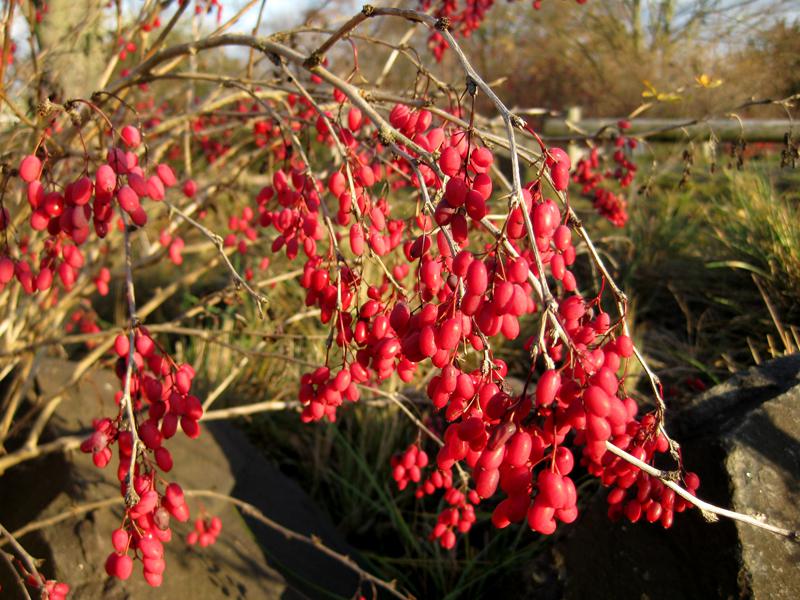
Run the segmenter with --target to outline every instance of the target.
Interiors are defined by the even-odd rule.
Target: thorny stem
[[[745,523],[758,528],[763,529],[797,542],[800,538],[800,532],[772,525],[755,517],[713,505],[698,498],[676,483],[674,478],[677,474],[660,470],[642,461],[608,441],[605,442],[607,450],[659,480],[689,503],[699,508],[706,520],[712,522],[717,520],[716,514],[722,516]]]
[[[125,255],[126,292],[129,312],[129,332],[128,336],[129,348],[124,379],[123,395],[121,401],[121,409],[126,413],[127,425],[132,437],[131,459],[125,482],[126,486],[125,502],[127,507],[131,508],[138,503],[139,497],[134,487],[135,469],[141,442],[138,435],[136,420],[131,392],[131,382],[134,363],[135,345],[135,332],[139,325],[136,309],[135,294],[132,271],[132,256],[127,218],[124,212],[120,207],[119,212],[123,223]]]
[[[304,63],[304,67],[311,68],[320,64],[328,50],[338,41],[346,36],[351,31],[371,15],[372,7],[366,4],[362,11],[352,17],[330,36],[329,36],[321,46],[311,53]]]

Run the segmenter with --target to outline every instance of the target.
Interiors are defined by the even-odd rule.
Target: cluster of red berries
[[[637,505],[650,519],[657,510],[671,514],[670,497],[655,485],[634,495],[607,474],[613,472],[627,485],[620,461],[605,453],[606,440],[627,449],[625,436],[641,438],[648,462],[665,444],[652,427],[636,420],[633,400],[618,395],[620,359],[630,356],[629,339],[614,335],[608,315],[591,308],[599,303],[573,294],[577,284],[570,268],[576,259],[571,232],[555,202],[543,197],[539,181],[526,186],[502,227],[512,252],[496,243],[470,249],[470,243],[482,230],[494,188],[489,173],[494,157],[488,148],[473,145],[467,132],[434,126],[431,112],[396,105],[389,122],[426,151],[438,153],[439,178],[431,166],[420,165],[421,182],[396,158],[396,178],[381,170],[375,155],[365,151],[328,176],[327,189],[339,202],[335,223],[349,229],[349,248],[356,261],[365,259],[366,249],[387,260],[394,282],[387,275],[376,285],[367,285],[367,299],[359,302],[363,278],[334,245],[345,236],[327,239],[322,207],[324,190],[295,157],[257,196],[256,206],[230,218],[225,243],[244,255],[259,235],[255,225],[276,229],[272,250],[294,259],[302,246],[307,261],[299,282],[306,290],[306,305],[320,307],[322,323],[330,323],[343,363],[336,372],[325,365],[302,377],[299,397],[304,406],[303,421],[333,419],[344,400],[359,400],[358,385],[385,380],[396,372],[403,381],[410,381],[419,363],[429,360],[438,369],[426,389],[434,407],[449,421],[433,472],[425,479],[426,453],[410,450],[392,466],[399,487],[415,481],[422,496],[443,488],[449,507],[441,514],[433,537],[446,547],[453,547],[456,531],[466,531],[474,518],[474,506],[502,490],[509,496],[498,504],[492,520],[500,527],[527,517],[530,527],[546,534],[577,516],[574,485],[568,476],[575,459],[563,443],[572,431],[574,445],[583,446],[582,464],[612,486],[627,517],[634,518]],[[55,265],[67,290],[84,261],[79,246],[88,236],[90,218],[100,238],[108,232],[113,200],[141,227],[147,220],[140,198],[159,200],[178,178],[163,164],[147,178],[133,151],[114,147],[92,181],[85,177],[67,186],[62,200],[58,192],[43,193],[41,160],[29,155],[20,167],[38,226],[51,234],[37,280],[46,278],[41,269]],[[172,469],[172,458],[162,443],[181,427],[189,437],[198,436],[202,405],[190,392],[192,369],[173,364],[142,328],[136,332],[131,394],[137,413],[147,410],[148,417],[135,425],[146,455],[133,467],[151,513],[132,508],[137,518],[152,519],[160,507],[170,514],[169,503],[156,489],[151,473]],[[559,287],[557,319],[569,342],[558,341],[551,331],[542,349],[561,366],[543,373],[533,396],[508,394],[504,384],[507,367],[491,354],[490,340],[499,335],[513,341],[520,333],[519,319],[538,310],[532,296],[540,262]],[[372,186],[383,176],[393,185],[431,186],[442,194],[434,212],[395,220],[387,199],[372,197]],[[134,457],[131,436],[120,416],[95,421],[95,431],[82,447],[102,467],[112,459],[110,445],[119,440],[119,477],[123,484]],[[346,128],[317,128],[324,142],[333,143],[332,134],[352,149],[357,136],[378,136],[358,110],[348,110]],[[546,164],[556,191],[566,190],[571,165],[566,153],[556,148],[548,150]],[[175,264],[180,264],[183,239],[164,231],[160,239]],[[462,461],[471,471],[474,489],[453,487],[452,469]],[[117,337],[117,373],[123,378],[130,349],[127,336]],[[123,144],[133,150],[141,144],[140,131],[128,125],[120,131]],[[485,355],[480,368],[465,369],[464,358],[470,348]],[[6,256],[0,260],[0,281],[10,279],[6,272],[25,270]],[[398,286],[413,270],[414,307]],[[108,293],[109,272],[102,269],[94,280],[100,294]],[[128,560],[111,557],[109,569],[124,575]],[[189,199],[198,191],[191,179],[182,185]],[[623,184],[633,171],[620,162]],[[159,574],[157,565],[148,571],[152,580]],[[529,222],[534,238],[527,244]]]
[[[625,136],[623,132],[630,127],[630,122],[621,120],[618,124],[619,133],[613,139],[614,151],[612,155],[616,167],[612,170],[602,168],[598,146],[593,147],[587,157],[581,159],[576,166],[572,179],[581,186],[582,194],[591,198],[595,209],[602,216],[618,227],[623,227],[626,223],[628,218],[627,209],[627,202],[623,196],[607,188],[603,183],[610,179],[615,179],[622,190],[628,188],[633,181],[637,169],[636,165],[626,154],[625,149],[632,151],[637,147],[638,143],[635,138]]]
[[[363,221],[352,223],[349,232],[349,240],[350,248],[355,256],[363,256],[367,246],[379,257],[385,256],[397,247],[402,241],[405,223],[401,220],[390,218],[389,205],[385,198],[380,198],[374,202],[368,201],[363,192],[362,184],[364,180],[363,172],[372,172],[369,167],[364,166],[361,176],[357,176],[355,185],[357,212],[353,206],[352,198],[349,191],[344,191],[344,179],[341,173],[334,174],[329,182],[329,189],[336,195],[338,191],[339,205],[337,213],[337,223],[343,226],[351,224],[351,212],[363,215]],[[408,272],[395,272],[394,277],[401,280]]]
[[[72,289],[86,260],[80,248],[88,239],[92,228],[98,237],[103,238],[108,234],[114,214],[114,203],[124,210],[135,225],[141,227],[147,222],[147,214],[141,202],[144,197],[158,202],[165,197],[165,188],[175,185],[177,181],[170,167],[164,164],[157,165],[155,174],[148,177],[138,163],[138,156],[132,151],[141,145],[141,134],[137,128],[126,124],[119,133],[124,147],[114,146],[109,149],[105,162],[96,169],[94,181],[85,175],[65,184],[62,192],[51,182],[42,160],[35,154],[25,156],[19,167],[19,176],[27,185],[27,199],[32,211],[29,222],[32,230],[48,233],[39,256],[22,243],[19,248],[21,254],[28,253],[30,261],[23,257],[15,258],[8,254],[0,257],[0,291],[14,276],[28,294],[49,291],[57,277],[65,291]],[[107,295],[110,276],[109,269],[101,269],[95,281],[99,294]],[[4,207],[0,219],[0,230],[5,229],[10,221],[7,211]],[[58,298],[54,292],[52,302]],[[47,192],[48,187],[57,188]]]
[[[186,541],[188,545],[193,545],[197,544],[201,547],[206,547],[214,544],[222,530],[222,522],[219,517],[214,516],[210,518],[197,518],[194,522],[194,529],[187,536]]]
[[[76,309],[70,314],[69,319],[64,326],[64,331],[69,334],[77,331],[82,334],[87,334],[98,333],[102,331],[98,323],[98,317],[96,313],[87,302],[84,307]],[[93,349],[97,344],[96,340],[88,339],[86,342],[86,349]]]
[[[168,229],[164,229],[160,232],[159,239],[159,243],[163,248],[167,249],[167,253],[170,260],[174,265],[179,266],[183,263],[183,257],[182,253],[185,246],[185,241],[181,236],[171,234]]]
[[[230,151],[233,131],[230,127],[233,121],[229,117],[213,114],[208,115],[202,115],[195,119],[191,123],[194,139],[208,164],[213,165],[224,155]],[[176,157],[180,155],[179,145],[174,145]]]
[[[433,127],[433,114],[424,109],[413,109],[403,104],[396,104],[389,114],[389,121],[392,126],[423,149],[429,152],[439,152],[447,136],[443,127]],[[408,185],[418,188],[421,184],[416,173],[407,162],[401,159],[395,159],[392,166],[410,178],[404,182],[403,178],[397,178],[395,189]],[[436,177],[431,166],[423,162],[417,166],[425,184],[431,187],[436,181]],[[458,142],[451,141],[451,145],[457,146]],[[407,150],[401,143],[400,148]]]
[[[396,483],[399,490],[403,490],[408,486],[409,482],[420,483],[422,476],[422,470],[429,464],[429,458],[426,452],[420,448],[417,444],[412,444],[403,453],[395,455],[391,458],[392,476]]]
[[[467,223],[464,218],[464,212],[472,221],[480,222],[488,213],[487,203],[492,193],[492,181],[486,173],[493,161],[492,153],[487,148],[476,148],[469,155],[469,170],[477,175],[469,178],[469,183],[462,177],[458,177],[465,163],[468,146],[464,137],[460,136],[462,149],[451,145],[443,150],[439,159],[441,171],[450,178],[445,189],[444,201],[438,205],[435,215],[436,222],[440,225],[451,225],[455,241],[462,241],[467,231]]]
[[[661,483],[606,450],[608,442],[649,463],[670,447],[652,414],[637,419],[637,406],[624,390],[626,360],[633,354],[632,343],[600,308],[600,299],[580,296],[572,269],[576,253],[569,224],[556,203],[544,196],[539,180],[529,183],[512,202],[498,238],[482,241],[493,202],[492,150],[476,144],[467,131],[436,123],[431,112],[397,104],[388,115],[392,126],[438,160],[411,166],[399,157],[381,163],[382,142],[376,130],[355,106],[345,112],[346,127],[330,112],[323,118],[307,100],[291,96],[288,103],[296,113],[287,125],[268,122],[253,129],[254,144],[269,147],[284,162],[249,207],[230,217],[224,244],[245,256],[260,234],[257,227],[274,230],[271,252],[284,251],[290,260],[304,253],[303,286],[306,305],[320,307],[320,320],[329,325],[342,365],[332,370],[327,364],[301,376],[299,394],[303,421],[334,420],[339,405],[359,400],[359,385],[375,385],[395,374],[409,382],[421,363],[435,367],[426,390],[434,410],[442,412],[442,445],[433,464],[417,444],[392,459],[392,476],[401,490],[415,482],[417,497],[442,492],[445,502],[430,537],[448,550],[475,522],[475,507],[503,492],[491,519],[498,529],[526,519],[530,528],[546,535],[577,518],[577,491],[570,475],[577,461],[610,488],[609,515],[670,525],[674,514],[688,506]],[[188,365],[176,365],[141,326],[136,328],[133,349],[128,335],[115,339],[116,371],[123,385],[129,373],[134,424],[122,409],[123,391],[118,392],[119,415],[94,421],[94,432],[81,446],[101,468],[113,460],[112,444],[119,443],[118,477],[128,505],[122,526],[112,536],[113,551],[105,564],[109,574],[126,580],[139,558],[148,584],[159,585],[165,568],[162,544],[171,538],[170,519],[188,520],[189,512],[179,486],[164,483],[157,473],[172,470],[172,457],[163,443],[181,428],[191,438],[198,437],[202,405],[190,391],[194,372]],[[23,259],[0,258],[0,286],[16,277],[27,291],[48,290],[56,272],[66,290],[70,289],[85,261],[80,247],[90,235],[90,222],[101,239],[109,232],[116,203],[139,228],[148,222],[142,199],[160,200],[178,178],[164,163],[147,176],[134,150],[142,144],[140,130],[127,125],[120,131],[121,145],[111,148],[92,178],[84,176],[59,189],[36,154],[24,158],[19,170],[28,187],[32,229],[49,232],[37,272]],[[541,335],[527,341],[547,367],[537,378],[534,368],[523,393],[512,393],[506,383],[507,365],[492,353],[495,341],[518,339],[521,319],[538,311],[532,294],[543,278],[552,280],[553,299],[547,298]],[[330,145],[339,142],[347,149],[345,163],[326,175],[322,186],[284,140],[282,127],[301,128],[301,119],[315,123],[319,142]],[[392,187],[430,188],[437,206],[395,220],[388,200],[376,193],[380,181]],[[545,152],[546,166],[556,191],[567,191],[572,163],[564,151],[555,147]],[[187,543],[213,544],[222,527],[218,518],[198,519]],[[629,185],[635,169],[622,150],[635,144],[619,135],[614,158],[621,187]],[[184,240],[164,229],[160,239],[174,264],[181,264]],[[574,176],[598,195],[597,164],[580,162]],[[367,281],[363,266],[372,254],[380,259],[379,281]],[[227,144],[210,137],[204,149],[210,162],[227,150]],[[110,273],[102,268],[94,280],[99,294],[107,295]],[[189,179],[181,186],[187,199],[196,196],[197,184]],[[684,484],[693,493],[699,482],[693,474],[683,472]],[[618,220],[624,211],[600,203],[605,215]],[[326,193],[338,204],[335,216],[327,214]],[[5,209],[0,215],[0,226],[6,229],[11,219]],[[476,15],[492,2],[472,2]],[[479,367],[468,355],[480,356]]]
[[[441,511],[437,517],[437,521],[429,537],[430,541],[437,541],[443,549],[451,550],[457,542],[456,531],[463,534],[469,532],[476,520],[474,507],[478,504],[480,500],[474,490],[467,494],[451,486],[446,488],[444,499],[449,506]]]
[[[630,339],[617,333],[608,315],[599,309],[599,299],[586,299],[574,293],[578,285],[571,268],[576,256],[570,227],[555,202],[544,197],[538,180],[524,187],[519,204],[513,205],[502,229],[513,251],[495,243],[478,248],[468,247],[482,229],[493,191],[489,170],[494,160],[490,149],[475,146],[464,131],[432,127],[431,113],[397,105],[390,112],[390,123],[421,146],[437,152],[441,180],[431,168],[421,173],[425,184],[442,192],[433,214],[416,214],[389,233],[389,250],[371,240],[382,232],[391,209],[385,199],[371,199],[371,168],[352,164],[357,197],[353,203],[347,173],[339,169],[329,178],[328,191],[339,200],[338,224],[350,224],[350,252],[362,260],[366,244],[385,260],[400,283],[413,271],[413,301],[392,282],[386,269],[381,282],[367,283],[331,239],[324,251],[320,219],[321,190],[304,179],[304,165],[295,164],[292,173],[277,172],[272,187],[258,195],[262,223],[276,227],[279,234],[272,250],[287,248],[287,256],[294,259],[302,242],[307,259],[300,283],[307,290],[306,305],[321,307],[321,322],[330,324],[332,337],[343,354],[338,372],[324,366],[302,376],[299,395],[305,421],[334,418],[344,399],[356,400],[355,385],[377,383],[397,372],[402,380],[410,380],[418,364],[429,360],[437,369],[427,387],[428,397],[448,422],[434,470],[426,478],[416,445],[392,460],[392,474],[401,489],[415,481],[420,497],[443,488],[448,506],[440,515],[432,537],[445,547],[454,546],[456,532],[469,530],[476,504],[495,496],[499,487],[508,496],[496,505],[492,521],[498,528],[526,519],[532,529],[548,535],[558,523],[577,519],[577,493],[570,475],[576,460],[572,449],[581,449],[580,463],[610,486],[617,481],[607,473],[621,471],[618,458],[607,452],[607,441],[625,450],[633,437],[647,445],[646,461],[667,448],[650,415],[638,420],[636,403],[624,393],[624,363],[633,353]],[[513,341],[520,333],[519,318],[538,309],[532,297],[540,261],[554,282],[557,327],[549,322],[541,339],[528,339],[526,349],[536,344],[554,366],[544,372],[528,394],[511,394],[504,383],[508,367],[492,354],[491,341],[499,335]],[[557,192],[567,190],[571,165],[564,150],[553,148],[546,151],[546,164]],[[452,470],[461,462],[473,473],[471,485],[453,486]],[[469,348],[485,356],[479,368],[464,368]],[[654,511],[644,498],[626,499],[626,505]],[[651,502],[661,501],[657,485],[651,483]],[[363,283],[367,284],[367,299],[356,305]],[[276,197],[283,208],[279,212],[268,208]],[[359,135],[378,135],[361,128]]]
[[[277,105],[271,100],[264,100],[270,107],[279,110],[284,110],[288,107],[289,113],[279,122],[272,119],[259,119],[252,122],[251,128],[254,145],[258,148],[268,149],[278,163],[288,162],[292,154],[292,145],[287,133],[301,131],[307,123],[315,120],[319,141],[326,143],[333,142],[327,127],[311,103],[306,98],[293,94],[287,94],[286,104]],[[211,114],[198,116],[192,123],[194,138],[208,163],[212,164],[231,149],[233,136],[240,132],[242,124],[253,120],[253,113],[263,112],[263,107],[259,101],[239,101],[233,110],[239,114],[227,115]],[[179,160],[183,151],[179,144],[174,144],[170,149],[170,159]],[[357,146],[351,134],[348,139],[341,135],[344,144],[355,151]]]
[[[156,343],[142,326],[135,333],[133,354],[135,373],[131,379],[131,395],[137,410],[147,401],[149,418],[139,426],[140,436],[147,448],[155,451],[162,447],[161,443],[163,439],[168,439],[176,433],[179,424],[184,433],[190,438],[195,439],[200,433],[198,420],[202,417],[202,406],[199,399],[190,393],[193,379],[195,375],[193,368],[189,364],[177,365]],[[114,350],[119,357],[116,364],[116,371],[120,379],[124,378],[130,349],[129,336],[120,335],[115,339]],[[117,402],[121,399],[122,392],[117,392]]]
[[[603,457],[602,469],[595,463],[589,465],[590,472],[598,475],[604,484],[612,488],[607,498],[609,506],[608,513],[611,520],[616,520],[624,516],[632,522],[636,522],[642,518],[651,523],[658,522],[667,529],[672,525],[674,514],[682,512],[691,505],[684,498],[677,496],[674,491],[658,479],[651,477],[636,467],[616,456],[607,455]],[[628,426],[625,433],[614,438],[613,443],[638,459],[650,463],[656,452],[664,453],[670,448],[667,441],[663,436],[649,437],[645,434],[655,426],[653,415],[646,415],[639,424]],[[684,488],[694,495],[700,484],[698,476],[690,471],[683,474]]]
[[[329,368],[324,366],[317,369],[312,373],[301,376],[298,398],[304,407],[301,417],[304,422],[318,421],[325,417],[332,422],[336,420],[336,409],[346,400],[354,402],[361,397],[350,369],[344,367],[334,375]]]
[[[307,99],[289,94],[287,122],[255,121],[252,143],[265,148],[282,164],[251,205],[229,218],[224,244],[246,258],[260,234],[258,227],[275,231],[270,248],[293,259],[304,253],[302,284],[306,305],[319,307],[321,322],[329,325],[342,366],[322,366],[301,376],[299,394],[303,421],[334,420],[339,405],[360,399],[359,385],[375,385],[394,375],[409,383],[420,365],[434,366],[426,391],[434,410],[441,412],[443,444],[433,462],[417,443],[391,459],[392,476],[401,491],[414,482],[417,498],[441,492],[445,503],[429,536],[447,550],[473,526],[476,506],[504,493],[492,510],[492,522],[498,529],[526,519],[530,528],[545,535],[577,518],[577,495],[572,473],[577,462],[609,488],[609,517],[672,524],[673,515],[690,505],[662,483],[607,450],[609,443],[648,463],[671,449],[654,415],[637,416],[637,406],[625,390],[626,363],[633,353],[632,343],[600,308],[600,299],[580,296],[572,269],[576,255],[569,222],[554,200],[544,197],[540,181],[529,182],[512,201],[497,238],[486,236],[490,207],[500,206],[490,173],[495,160],[491,150],[474,142],[471,133],[434,120],[432,112],[398,104],[387,115],[393,128],[437,159],[429,165],[404,144],[399,146],[420,161],[412,166],[400,157],[382,158],[385,140],[357,107],[321,115]],[[133,338],[121,335],[115,340],[116,370],[125,390],[127,376],[134,423],[123,408],[123,391],[117,392],[118,415],[95,420],[93,433],[81,446],[99,468],[109,465],[118,444],[118,478],[127,506],[121,527],[114,532],[106,572],[123,580],[131,576],[135,560],[141,560],[146,582],[158,587],[165,569],[163,544],[171,539],[170,520],[188,521],[189,511],[180,487],[161,478],[174,464],[165,442],[181,428],[190,439],[198,437],[203,405],[191,392],[194,370],[176,364],[139,325]],[[19,167],[31,209],[30,227],[48,236],[37,254],[21,239],[15,258],[7,247],[0,259],[0,292],[15,276],[26,293],[50,290],[56,278],[70,291],[86,261],[82,247],[93,231],[101,239],[112,229],[117,205],[138,228],[149,220],[142,199],[161,200],[178,179],[165,163],[148,175],[135,152],[143,140],[139,128],[126,125],[100,165],[73,181],[55,181],[45,151],[25,157]],[[628,188],[636,172],[626,153],[637,145],[620,124],[613,157],[617,169],[601,172],[597,150],[577,164],[573,176],[603,215],[619,226],[626,220],[624,200],[599,184],[611,176]],[[539,310],[532,294],[544,278],[550,279],[554,298],[545,298],[542,333],[525,344],[546,366],[539,375],[533,367],[523,393],[512,393],[506,382],[508,366],[493,354],[494,342],[519,338],[521,320]],[[318,182],[286,141],[285,129],[298,130],[313,122],[319,143],[344,145],[345,160]],[[240,117],[202,116],[191,122],[208,163],[232,149],[233,130],[259,106],[240,102]],[[465,8],[448,0],[437,11],[467,35],[479,25],[493,1],[467,0]],[[430,187],[435,207],[397,213],[378,191],[384,182],[390,189]],[[567,192],[573,165],[563,149],[547,149],[544,162],[556,192]],[[223,525],[214,517],[197,519],[186,543],[206,546],[215,543]],[[159,239],[174,264],[181,265],[184,240],[165,229]],[[99,295],[109,294],[110,270],[101,267],[93,279]],[[86,332],[98,330],[92,316],[77,314],[70,325]],[[367,281],[363,266],[372,256],[380,258],[379,280]],[[681,470],[684,486],[693,494],[700,483],[696,475]],[[137,51],[137,43],[120,38],[120,60]],[[52,599],[66,594],[69,586],[47,581]],[[191,178],[181,185],[186,198],[196,197],[198,185]],[[219,0],[197,2],[198,12],[222,9]],[[0,205],[0,231],[12,225],[9,212]],[[447,44],[439,32],[433,34],[438,59]],[[325,194],[331,194],[337,213],[328,215]],[[342,105],[348,99],[337,89],[333,98]],[[158,18],[141,29],[160,26]],[[220,136],[210,131],[225,125]]]
[[[313,185],[312,180],[296,168],[289,174],[279,169],[273,176],[273,185],[262,188],[257,197],[259,207],[259,224],[263,227],[272,227],[279,233],[272,242],[271,249],[273,254],[284,248],[288,259],[294,259],[302,248],[307,257],[314,257],[317,252],[317,242],[325,236],[325,230],[319,218],[320,202],[319,190]],[[268,210],[267,205],[274,198],[282,208],[274,211]]]
[[[161,585],[166,567],[163,544],[172,540],[172,532],[169,525],[172,516],[182,523],[189,519],[189,511],[180,486],[174,483],[168,484],[162,496],[156,491],[152,479],[145,478],[137,478],[136,485],[141,500],[131,509],[127,510],[123,526],[112,532],[112,545],[114,550],[106,559],[105,568],[108,575],[124,580],[128,579],[132,572],[135,558],[141,560],[144,580],[154,588]],[[133,558],[128,554],[133,552]]]
[[[117,44],[120,49],[118,55],[120,62],[125,62],[128,58],[130,54],[133,58],[133,54],[137,51],[138,47],[136,43],[132,40],[126,40],[121,35],[117,40]]]
[[[94,277],[94,282],[98,292],[102,296],[107,296],[109,293],[109,286],[111,279],[111,275],[110,270],[106,267],[102,267],[95,278]]]
[[[255,213],[250,206],[245,206],[240,215],[231,215],[228,220],[228,227],[230,231],[224,238],[224,246],[236,248],[237,252],[243,256],[247,254],[249,244],[255,242],[258,238],[258,232],[253,226],[254,223]]]
[[[173,457],[163,442],[175,434],[179,426],[190,439],[200,435],[199,423],[203,410],[199,399],[190,393],[194,370],[188,365],[178,365],[157,345],[144,328],[139,327],[134,334],[134,348],[130,348],[130,336],[118,335],[113,344],[117,356],[116,371],[124,391],[130,357],[134,358],[129,381],[130,398],[136,416],[147,410],[147,419],[137,418],[134,424],[129,423],[123,406],[115,418],[96,419],[93,424],[94,431],[81,445],[81,450],[92,455],[94,463],[99,467],[105,467],[112,459],[111,446],[116,442],[120,452],[117,472],[121,493],[128,503],[123,525],[112,537],[114,552],[107,558],[106,569],[109,574],[125,580],[131,575],[133,559],[127,553],[133,548],[135,557],[142,559],[146,581],[153,586],[160,585],[164,568],[162,543],[170,541],[172,535],[169,526],[170,516],[184,523],[190,515],[180,486],[171,482],[160,492],[158,470],[166,474],[173,469]],[[130,426],[135,427],[140,446],[134,449],[134,436]],[[123,391],[118,391],[115,400],[122,405]],[[128,476],[132,472],[134,476],[132,483]]]

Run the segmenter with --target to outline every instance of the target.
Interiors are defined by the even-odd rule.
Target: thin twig
[[[323,544],[319,538],[306,536],[285,527],[274,521],[265,515],[254,505],[228,495],[209,490],[183,490],[186,497],[214,499],[233,504],[241,509],[243,513],[253,518],[274,530],[282,534],[285,538],[301,542],[318,550],[322,553],[340,562],[355,572],[361,580],[366,580],[382,588],[394,597],[407,600],[413,598],[412,595],[399,592],[395,581],[387,582],[362,569],[355,561],[348,556],[335,551]]]
[[[223,238],[207,228],[188,215],[171,202],[165,200],[164,202],[170,210],[177,214],[193,227],[199,231],[213,243],[236,283],[237,286],[241,287],[255,300],[258,313],[260,318],[264,318],[263,307],[269,303],[268,297],[253,289],[250,285],[238,272],[231,262],[225,250]]]
[[[24,526],[14,531],[12,535],[18,538],[30,533],[44,528],[49,527],[71,518],[80,516],[89,512],[100,509],[121,504],[123,500],[118,496],[114,497],[79,505],[50,517],[30,522]]]

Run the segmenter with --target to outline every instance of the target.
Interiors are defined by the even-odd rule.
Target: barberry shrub
[[[302,292],[297,296],[327,335],[325,362],[307,367],[298,379],[295,405],[303,422],[334,421],[346,405],[371,397],[389,381],[423,388],[427,405],[406,408],[420,432],[390,463],[397,489],[442,499],[429,538],[444,549],[453,549],[477,520],[477,508],[489,512],[496,529],[523,522],[533,535],[549,535],[579,517],[575,472],[588,472],[608,489],[608,516],[670,527],[676,514],[694,506],[700,478],[685,467],[678,443],[666,432],[660,383],[631,338],[624,298],[570,203],[571,194],[589,195],[598,213],[620,227],[627,221],[624,192],[637,174],[630,153],[638,144],[621,121],[613,143],[614,171],[601,169],[597,147],[574,164],[565,149],[545,144],[527,121],[510,112],[461,51],[452,29],[465,35],[481,21],[480,2],[457,20],[445,5],[436,16],[410,9],[366,7],[333,35],[302,31],[294,38],[226,33],[240,15],[223,22],[221,3],[197,1],[193,13],[199,29],[210,12],[212,32],[183,43],[172,30],[187,2],[165,19],[160,4],[146,3],[134,19],[120,20],[112,58],[100,82],[87,82],[83,97],[45,99],[34,116],[11,104],[19,120],[7,137],[0,215],[3,377],[26,380],[36,348],[50,344],[53,330],[86,348],[69,386],[96,363],[108,364],[119,378],[119,388],[96,417],[80,448],[98,467],[115,469],[125,516],[109,533],[108,575],[126,581],[136,567],[153,587],[168,577],[162,544],[173,543],[173,524],[192,518],[168,444],[178,434],[203,445],[202,421],[212,401],[200,399],[193,365],[175,359],[169,328],[148,321],[163,301],[214,267],[225,270],[232,289],[269,319],[264,283],[294,278]],[[429,32],[434,59],[453,51],[460,70],[447,84],[419,66],[428,91],[423,95],[374,89],[359,68],[359,45],[352,35],[365,20],[402,18]],[[0,472],[50,451],[69,449],[70,442],[38,444],[61,395],[28,406],[21,395],[25,385],[10,385],[11,399],[1,406],[0,442],[18,440],[0,460]],[[219,518],[200,513],[186,543],[208,547],[224,534]],[[164,264],[177,284],[158,291],[142,287],[136,271],[149,264]],[[21,561],[28,583],[46,597],[63,599],[69,589]],[[240,72],[213,74],[213,55],[244,47],[252,54]],[[503,136],[479,127],[473,106],[483,96],[506,125]],[[125,324],[110,325],[97,315],[115,287],[124,298]],[[654,408],[642,410],[628,376],[634,362],[646,373]],[[523,390],[513,391],[503,352],[527,356]],[[7,76],[22,78],[37,62],[11,56]],[[667,454],[674,465],[668,472],[652,465]],[[287,276],[270,268],[288,262],[297,268]],[[417,55],[398,45],[395,50],[416,65]],[[186,257],[191,243],[201,260]],[[616,193],[602,181],[617,179]]]

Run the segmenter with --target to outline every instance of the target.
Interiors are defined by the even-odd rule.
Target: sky
[[[266,34],[298,25],[302,22],[302,16],[306,10],[324,4],[324,0],[266,0],[266,3],[262,20],[262,29],[259,33]],[[257,19],[259,9],[257,5],[252,8],[232,30],[240,32],[250,32],[255,24]],[[229,17],[246,4],[246,0],[237,0],[233,3],[226,2],[223,17]],[[359,3],[351,1],[353,14],[361,7]]]

